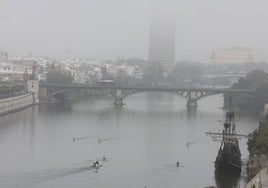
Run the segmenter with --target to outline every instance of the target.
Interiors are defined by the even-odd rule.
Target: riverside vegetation
[[[254,70],[246,75],[246,76],[239,79],[237,83],[233,84],[232,88],[237,89],[256,89],[252,96],[243,96],[233,95],[234,106],[240,109],[241,112],[245,111],[250,112],[255,116],[258,115],[263,114],[264,109],[264,105],[268,103],[268,74],[263,71],[258,70]],[[266,160],[268,156],[268,114],[266,108],[266,113],[265,117],[263,121],[259,122],[259,127],[249,134],[248,142],[247,142],[249,154],[248,166],[247,167],[248,180],[251,180],[259,171],[261,166],[266,164]]]
[[[259,155],[263,154],[267,156],[268,156],[268,122],[266,121],[262,122],[260,122],[259,126],[253,133],[249,134],[248,145],[248,150],[250,154],[250,156]]]
[[[260,114],[264,108],[264,104],[268,104],[268,74],[263,71],[259,70],[255,70],[240,78],[237,83],[233,84],[232,88],[237,89],[254,89],[256,90],[253,95],[253,97],[241,96],[235,95],[231,96],[233,97],[234,106],[239,108],[242,111],[250,111],[256,114]],[[251,156],[264,154],[268,157],[268,114],[266,114],[265,120],[259,123],[259,127],[249,135],[248,144],[248,149]]]
[[[246,75],[245,77],[241,77],[238,81],[238,82],[233,84],[232,88],[235,89],[254,89],[256,90],[253,95],[254,96],[250,96],[232,95],[233,101],[233,105],[238,108],[242,111],[249,111],[258,114],[263,111],[264,105],[266,103],[268,103],[268,74],[263,71],[259,70],[254,70]]]

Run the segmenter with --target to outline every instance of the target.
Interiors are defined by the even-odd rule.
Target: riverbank
[[[2,99],[0,99],[0,116],[6,115],[7,114],[16,112],[24,109],[30,106],[34,105],[34,98],[33,93],[27,93],[25,94],[13,97]]]
[[[268,168],[266,167],[262,168],[247,184],[245,188],[268,188]]]
[[[268,187],[268,164],[267,160],[268,152],[268,125],[267,116],[265,121],[259,123],[259,127],[250,134],[249,133],[248,148],[250,155],[250,159],[248,163],[248,174],[250,181],[247,183],[246,188],[261,187]]]
[[[259,123],[259,127],[250,134],[249,133],[248,148],[249,152],[251,157],[255,155],[259,155],[263,154],[267,156],[268,156],[268,121],[266,120],[264,121]]]

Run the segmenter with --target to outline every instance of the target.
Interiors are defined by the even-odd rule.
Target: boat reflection
[[[215,170],[214,174],[215,174],[216,187],[219,188],[239,188],[239,183],[240,175],[241,173],[237,171],[232,172],[232,171]]]

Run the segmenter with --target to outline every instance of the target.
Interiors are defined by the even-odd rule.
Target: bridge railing
[[[72,88],[91,89],[132,89],[151,90],[178,90],[197,91],[208,91],[227,92],[238,92],[251,93],[256,91],[253,89],[237,89],[227,88],[207,87],[178,87],[174,86],[158,85],[153,86],[137,85],[109,85],[89,84],[60,84],[44,83],[40,83],[39,87],[64,88]]]

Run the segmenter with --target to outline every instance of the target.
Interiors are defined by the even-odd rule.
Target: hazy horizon
[[[212,50],[216,48],[235,46],[241,46],[250,48],[256,50],[260,55],[260,60],[268,60],[268,56],[264,55],[268,48],[268,38],[267,36],[268,26],[265,21],[268,16],[268,2],[264,0],[253,1],[247,0],[240,0],[234,1],[228,0],[222,1],[208,0],[204,1],[200,0],[163,1],[157,0],[138,1],[122,0],[47,0],[26,0],[22,1],[10,0],[0,0],[0,39],[1,41],[0,50],[5,51],[12,55],[26,56],[32,53],[35,56],[64,57],[80,57],[113,58],[120,57],[124,58],[139,57],[144,59],[148,59],[149,28],[151,16],[154,14],[170,13],[174,19],[176,27],[176,60],[207,61]]]

